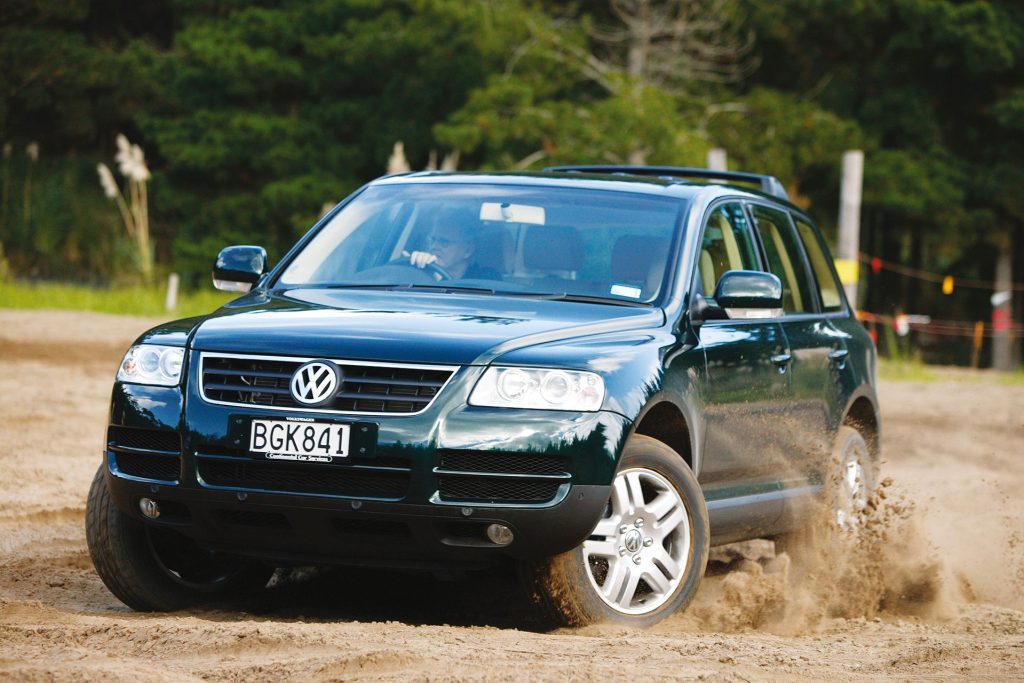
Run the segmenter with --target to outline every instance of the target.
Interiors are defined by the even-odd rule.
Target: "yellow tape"
[[[859,264],[857,260],[851,259],[835,259],[834,263],[841,282],[843,285],[852,284],[857,284],[859,279]]]

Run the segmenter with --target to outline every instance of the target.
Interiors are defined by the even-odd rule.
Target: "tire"
[[[848,425],[842,425],[838,431],[832,457],[833,470],[829,488],[829,499],[836,528],[841,532],[857,534],[866,521],[865,516],[868,511],[868,503],[874,492],[877,482],[875,469],[868,445],[858,430]]]
[[[548,559],[522,564],[522,574],[533,601],[555,625],[579,626],[604,621],[645,628],[690,604],[706,569],[709,544],[709,524],[704,498],[695,476],[680,455],[663,443],[647,436],[633,435],[626,444],[607,509],[589,538],[576,548]]]
[[[850,425],[842,425],[837,433],[825,478],[822,502],[809,519],[801,520],[799,528],[775,538],[777,552],[786,552],[794,559],[801,559],[804,553],[811,552],[823,544],[831,544],[838,541],[855,542],[863,530],[870,510],[869,505],[877,483],[876,467],[868,445],[860,432]]]
[[[105,466],[101,465],[91,485],[86,510],[86,538],[91,558],[98,574],[105,585],[121,602],[138,611],[174,611],[210,602],[236,597],[265,587],[274,569],[260,563],[204,550],[183,535],[171,529],[151,527],[121,511],[111,498],[105,474]]]

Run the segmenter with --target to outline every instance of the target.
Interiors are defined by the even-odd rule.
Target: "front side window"
[[[783,286],[783,310],[785,314],[806,313],[815,311],[813,303],[801,251],[787,214],[781,211],[760,205],[754,205],[752,211],[757,229],[764,247],[770,272],[779,277]]]
[[[291,262],[275,284],[279,287],[397,287],[440,286],[510,293],[583,296],[642,303],[654,302],[663,290],[672,245],[686,206],[678,200],[635,194],[584,189],[504,185],[427,183],[370,187],[333,217]]]
[[[698,262],[698,270],[703,294],[708,297],[712,296],[718,281],[723,273],[730,270],[749,270],[757,268],[756,254],[749,231],[748,222],[742,207],[739,203],[728,203],[716,207],[709,216],[705,225]]]
[[[793,217],[815,276],[824,312],[834,312],[842,310],[842,299],[840,293],[840,288],[823,247],[815,229],[808,223],[798,217]]]

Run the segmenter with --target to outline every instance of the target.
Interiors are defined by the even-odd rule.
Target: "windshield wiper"
[[[646,303],[589,295],[575,294],[563,292],[563,293],[542,294],[540,293],[508,293],[511,295],[528,297],[547,300],[565,301],[587,303],[647,308],[651,305]]]
[[[395,286],[391,289],[425,289],[439,291],[447,293],[452,292],[464,292],[484,294],[494,294],[495,290],[490,288],[480,287],[460,286],[456,286],[440,284],[435,285],[419,284],[409,284],[407,285]]]
[[[491,288],[438,284],[424,284],[409,283],[405,284],[309,284],[297,288],[354,289],[370,289],[384,291],[402,291],[418,289],[435,291],[445,293],[465,293],[506,296],[586,303],[632,307],[649,308],[652,304],[639,302],[591,295],[575,294],[566,292],[558,293],[546,293],[497,290]]]
[[[387,284],[379,283],[377,284],[311,284],[291,287],[297,288],[338,289],[368,289],[384,291],[395,291],[415,289],[425,289],[444,292],[466,292],[486,294],[494,294],[495,290],[488,288],[438,284],[434,285],[409,283],[405,284]]]

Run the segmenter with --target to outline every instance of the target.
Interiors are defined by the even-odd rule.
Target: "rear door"
[[[807,257],[812,277],[811,285],[817,295],[820,310],[829,327],[830,346],[829,353],[830,382],[825,401],[829,416],[829,428],[830,434],[838,428],[850,393],[857,382],[850,357],[851,343],[856,346],[850,330],[851,324],[855,331],[860,328],[859,324],[849,316],[847,303],[831,258],[818,230],[802,214],[790,213]]]

